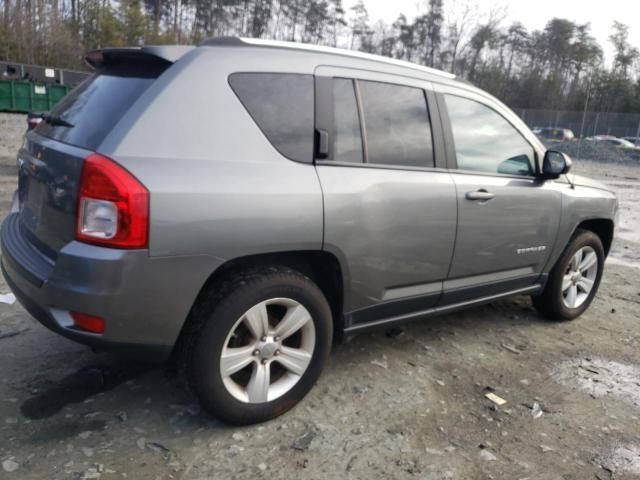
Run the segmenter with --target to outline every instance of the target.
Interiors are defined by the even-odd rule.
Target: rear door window
[[[314,121],[314,94],[313,79],[312,75],[271,73],[234,73],[228,78],[231,87],[255,122],[274,147],[283,155],[293,160],[310,163],[313,159]]]
[[[157,69],[152,69],[145,71],[137,69],[119,69],[91,76],[74,89],[49,112],[72,126],[52,125],[42,121],[36,131],[40,134],[58,141],[90,150],[96,150],[109,133],[121,119],[133,104],[147,89],[161,72]]]
[[[358,82],[364,115],[367,149],[367,163],[419,167],[434,167],[433,147],[431,128],[426,98],[422,89],[385,83],[359,80]]]

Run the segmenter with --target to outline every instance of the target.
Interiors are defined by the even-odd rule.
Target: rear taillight
[[[149,195],[147,189],[130,173],[115,162],[99,154],[93,154],[86,158],[82,168],[79,191],[76,239],[83,242],[118,248],[132,249],[137,248],[146,248],[148,244]]]
[[[29,118],[28,121],[28,130],[32,130],[36,128],[42,121],[42,118],[40,117],[35,117],[33,118]]]

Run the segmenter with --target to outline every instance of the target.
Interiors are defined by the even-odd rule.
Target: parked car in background
[[[623,138],[618,138],[614,136],[606,135],[597,135],[595,136],[586,138],[586,140],[602,143],[614,146],[621,149],[626,150],[634,151],[640,149],[640,148],[630,141]]]
[[[571,320],[582,314],[595,298],[612,241],[618,201],[605,185],[577,176],[566,177],[572,162],[565,154],[547,149],[510,109],[487,93],[444,72],[393,59],[330,48],[238,38],[216,38],[195,47],[175,46],[105,49],[86,55],[96,74],[62,100],[27,137],[19,154],[19,199],[1,228],[2,271],[16,297],[37,320],[57,333],[98,349],[119,349],[152,360],[175,359],[205,409],[228,423],[246,424],[267,420],[290,410],[312,388],[327,361],[332,342],[361,331],[447,313],[515,295],[532,295],[535,307],[549,320]]]
[[[567,141],[574,140],[575,136],[572,130],[563,128],[542,128],[538,127],[534,128],[533,132],[541,138],[545,140],[563,141]]]
[[[636,146],[640,146],[640,137],[623,137],[623,139],[635,145]]]

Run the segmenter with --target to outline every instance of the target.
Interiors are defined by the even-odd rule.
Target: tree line
[[[529,31],[520,23],[505,24],[506,12],[502,9],[482,10],[470,0],[425,0],[421,13],[410,18],[402,13],[393,23],[371,22],[365,3],[361,0],[346,9],[341,0],[0,0],[0,60],[68,68],[82,68],[82,52],[96,48],[153,44],[196,44],[208,36],[235,35],[301,42],[346,48],[402,59],[451,72],[492,93],[514,108],[538,108],[582,110],[589,95],[589,110],[627,112],[640,112],[640,53],[629,41],[629,26],[619,22],[613,23],[609,37],[614,53],[613,60],[605,64],[602,46],[593,38],[589,24],[580,24],[563,18],[551,18],[542,30]]]

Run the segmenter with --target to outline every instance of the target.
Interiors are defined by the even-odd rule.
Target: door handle
[[[476,191],[467,192],[464,197],[469,200],[483,201],[487,201],[495,197],[495,194],[491,193],[484,189],[480,189]]]
[[[329,134],[326,130],[320,129],[316,129],[317,135],[317,155],[316,155],[318,159],[327,159],[329,154]]]

